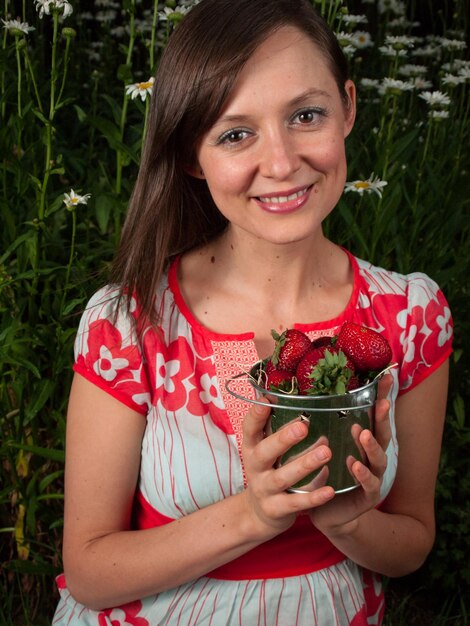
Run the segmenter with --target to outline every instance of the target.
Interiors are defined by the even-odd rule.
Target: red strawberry
[[[332,346],[324,346],[313,348],[306,353],[298,365],[296,371],[296,376],[300,393],[303,395],[322,395],[346,393],[349,388],[348,386],[354,375],[354,366],[340,350]]]
[[[311,347],[316,348],[318,348],[324,346],[330,346],[334,345],[333,342],[333,338],[329,336],[321,336],[311,342]]]
[[[276,370],[275,366],[274,365],[271,360],[270,358],[269,360],[267,360],[264,366],[264,370],[265,374],[268,374]]]
[[[300,360],[310,347],[311,341],[305,333],[295,329],[288,329],[280,335],[273,329],[271,333],[276,343],[274,351],[272,355],[271,360],[276,369],[286,370],[291,372],[295,372],[296,367]]]
[[[381,370],[389,364],[392,358],[392,350],[387,340],[379,333],[367,327],[351,322],[345,322],[341,327],[336,344],[336,347],[341,349],[353,363],[356,369],[361,372]]]
[[[348,384],[347,385],[347,390],[350,391],[357,389],[363,385],[358,375],[353,375],[349,380]]]
[[[326,347],[322,346],[317,348],[313,347],[307,351],[305,355],[303,356],[296,369],[296,376],[300,394],[305,396],[312,385],[312,379],[310,378],[310,374],[321,358],[323,358]]]
[[[266,375],[266,381],[265,385],[266,389],[273,391],[281,391],[291,393],[296,393],[297,389],[294,378],[292,373],[285,370],[278,370],[274,369]]]

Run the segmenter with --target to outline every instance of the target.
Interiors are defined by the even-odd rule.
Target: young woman
[[[346,178],[345,139],[353,128],[356,106],[354,84],[348,79],[346,63],[334,35],[305,0],[201,0],[172,35],[158,70],[144,155],[114,267],[113,283],[92,296],[77,333],[75,373],[68,412],[64,546],[65,575],[58,578],[61,598],[53,624],[217,625],[380,624],[384,610],[379,575],[400,576],[419,568],[434,540],[434,493],[445,408],[451,332],[448,305],[436,284],[422,273],[405,276],[369,265],[325,238],[321,224],[340,198]],[[226,393],[225,381],[273,352],[271,329],[300,328],[312,337],[335,334],[346,319],[377,329],[389,340],[398,367],[381,387],[376,414],[376,436],[364,429],[359,437],[369,461],[351,466],[360,487],[342,495],[325,486],[308,493],[289,493],[285,489],[330,460],[332,451],[325,445],[275,470],[275,459],[306,435],[306,426],[299,423],[267,437],[263,435],[270,408],[242,402]]]

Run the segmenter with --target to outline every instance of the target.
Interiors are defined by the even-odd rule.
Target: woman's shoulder
[[[412,301],[422,301],[437,300],[441,298],[442,292],[436,281],[424,272],[412,272],[407,274],[375,265],[362,259],[355,257],[363,289],[367,290],[369,293],[386,296],[400,296]]]

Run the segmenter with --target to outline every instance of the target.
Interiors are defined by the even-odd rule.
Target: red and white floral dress
[[[142,442],[141,467],[135,502],[135,529],[166,524],[245,489],[245,481],[241,455],[242,421],[249,405],[226,392],[225,380],[248,369],[258,358],[252,333],[237,335],[212,333],[195,319],[186,305],[178,288],[176,259],[161,284],[157,295],[162,318],[160,334],[148,325],[137,339],[135,320],[139,317],[139,304],[133,300],[130,316],[123,310],[114,318],[117,289],[108,286],[96,293],[87,306],[77,334],[75,371],[131,408],[146,416],[147,424]],[[306,516],[300,516],[292,528],[232,562],[180,587],[118,607],[95,612],[76,602],[69,593],[63,574],[57,580],[61,598],[53,621],[53,625],[213,626],[380,625],[384,609],[380,577],[355,565],[314,528]],[[398,448],[395,434],[394,407],[397,395],[411,390],[449,357],[452,339],[452,321],[447,302],[436,284],[424,274],[416,273],[406,276],[375,267],[349,254],[354,271],[354,289],[347,307],[341,315],[325,322],[297,325],[312,338],[325,334],[335,334],[345,319],[366,325],[383,334],[392,346],[393,358],[400,366],[392,372],[394,380],[391,396],[392,440],[387,450],[388,464],[381,491],[384,499],[392,486],[397,466]],[[245,397],[254,396],[247,381],[238,378],[238,392]]]

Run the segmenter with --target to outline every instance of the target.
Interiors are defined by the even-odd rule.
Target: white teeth
[[[262,197],[259,198],[261,202],[268,203],[282,203],[293,200],[300,197],[306,193],[308,187],[287,196]]]

